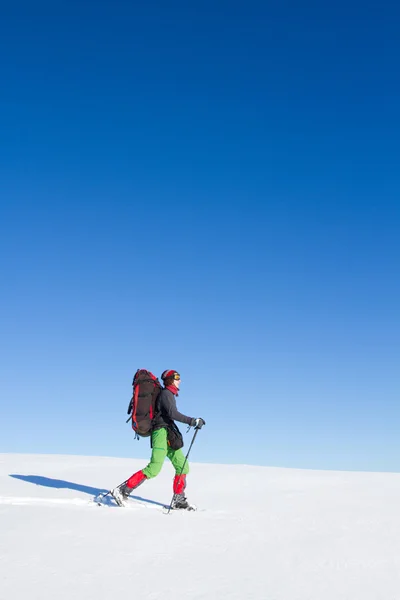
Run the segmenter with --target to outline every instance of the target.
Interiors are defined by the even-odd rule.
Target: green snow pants
[[[147,478],[154,478],[159,474],[162,468],[165,458],[168,457],[175,469],[177,475],[181,474],[181,471],[185,461],[185,457],[181,449],[177,450],[173,450],[168,446],[167,439],[167,432],[166,428],[162,428],[153,432],[151,437],[152,443],[152,453],[150,462],[142,471]],[[186,461],[182,474],[189,474],[189,463]]]

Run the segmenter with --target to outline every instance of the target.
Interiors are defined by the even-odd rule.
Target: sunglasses
[[[179,374],[177,373],[175,373],[173,377],[175,381],[177,381],[181,380],[181,378]]]

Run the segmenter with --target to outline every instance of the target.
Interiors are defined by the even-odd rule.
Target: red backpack
[[[152,421],[155,415],[156,409],[156,402],[162,387],[158,379],[149,371],[142,369],[138,369],[133,379],[133,395],[128,408],[127,414],[130,416],[126,422],[132,421],[132,427],[137,436],[146,437],[150,436],[152,431]]]

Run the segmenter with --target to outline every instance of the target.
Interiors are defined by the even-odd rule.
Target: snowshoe
[[[196,510],[196,506],[189,504],[189,503],[187,499],[184,495],[185,494],[176,494],[176,495],[171,506],[172,510]]]
[[[115,500],[119,507],[125,507],[129,497],[129,494],[128,490],[132,490],[129,488],[124,484],[120,486],[111,490],[110,493]]]

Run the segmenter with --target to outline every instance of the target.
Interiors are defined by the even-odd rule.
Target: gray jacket
[[[177,408],[175,396],[170,390],[163,388],[158,397],[156,405],[156,414],[153,420],[153,431],[163,427],[167,427],[177,421],[192,426],[194,425],[195,419],[180,413]]]

